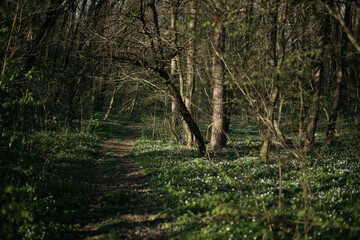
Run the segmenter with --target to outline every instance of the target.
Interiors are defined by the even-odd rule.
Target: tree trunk
[[[174,131],[175,130],[178,124],[177,117],[177,107],[176,102],[172,97],[171,110],[171,127]],[[176,58],[174,57],[171,61],[171,63],[170,78],[172,82],[175,82],[176,74]]]
[[[310,150],[312,149],[314,143],[319,109],[319,101],[321,88],[321,84],[323,77],[323,61],[325,53],[325,49],[327,44],[328,38],[329,24],[330,18],[327,14],[323,19],[321,29],[320,35],[318,41],[318,46],[319,52],[315,56],[315,62],[313,82],[313,89],[314,89],[312,102],[311,111],[309,115],[309,120],[306,131],[306,135],[304,148]]]
[[[270,152],[270,149],[273,136],[274,118],[274,110],[278,99],[279,93],[279,76],[278,72],[280,64],[278,60],[278,53],[277,49],[279,48],[279,42],[278,44],[279,36],[278,37],[279,29],[278,17],[279,13],[279,0],[273,1],[275,10],[272,13],[272,20],[273,28],[271,32],[271,51],[275,70],[274,77],[274,82],[270,93],[268,106],[266,110],[266,117],[267,127],[264,138],[262,146],[260,150],[260,157],[266,161]]]
[[[190,113],[192,113],[193,97],[195,82],[194,66],[195,46],[195,41],[194,36],[196,33],[196,18],[197,0],[190,0],[190,19],[188,27],[190,34],[189,43],[187,53],[187,79],[186,86],[185,105]],[[184,131],[188,149],[193,145],[193,136],[187,124],[184,125]]]
[[[51,5],[47,10],[46,17],[44,22],[41,27],[35,39],[32,43],[32,44],[29,50],[28,48],[26,59],[25,66],[25,73],[27,73],[35,64],[36,56],[36,52],[48,35],[52,28],[55,24],[58,17],[62,10],[65,6],[65,4],[59,4],[55,6]]]
[[[166,86],[169,92],[172,96],[175,101],[179,111],[185,121],[188,125],[191,131],[195,138],[201,155],[204,156],[206,152],[206,147],[201,133],[197,125],[193,119],[190,113],[187,109],[178,90],[174,84],[170,79],[169,74],[168,76],[167,72],[162,69],[153,69],[153,71],[157,73],[162,80]]]
[[[118,92],[119,88],[118,86],[115,86],[111,97],[109,105],[107,111],[103,120],[105,121],[108,120],[110,113],[112,109],[116,94]]]
[[[356,100],[354,112],[354,120],[356,129],[360,130],[359,125],[358,111],[358,107],[360,99],[359,90],[360,85],[359,83],[359,79],[357,79],[356,88]]]
[[[231,106],[230,102],[233,97],[232,90],[231,88],[230,90],[228,86],[224,86],[225,101],[224,112],[224,129],[225,133],[229,132],[230,128],[231,112]]]
[[[357,51],[359,54],[360,52],[360,45],[356,38],[353,34],[349,28],[349,27],[348,23],[350,23],[350,22],[346,22],[346,19],[344,20],[341,15],[340,11],[341,11],[339,6],[333,2],[330,2],[330,5],[328,4],[325,5],[328,11],[339,23],[343,29],[344,33]],[[335,9],[332,9],[332,6],[335,6]]]
[[[99,85],[96,90],[98,91],[96,92],[95,93],[94,110],[98,112],[102,112],[103,110],[105,98],[106,93],[106,89],[107,85],[105,80],[102,77],[99,82]]]
[[[329,119],[328,126],[325,143],[326,145],[331,144],[335,136],[335,131],[336,123],[338,116],[338,111],[340,99],[341,92],[342,88],[342,84],[344,76],[345,58],[347,47],[347,37],[345,32],[343,32],[340,42],[341,46],[339,56],[339,62],[337,63],[336,76],[337,74],[336,81],[336,86],[333,98],[333,102],[331,111]],[[348,4],[346,5],[345,16],[345,23],[348,27],[349,26],[350,20],[350,5]]]
[[[172,97],[171,108],[171,127],[174,131],[175,130],[178,124],[177,117],[177,109],[176,102]]]
[[[65,119],[65,123],[66,125],[70,125],[74,119],[76,114],[76,111],[78,107],[80,101],[78,92],[81,81],[81,77],[77,78],[79,79],[74,79],[71,83],[70,91],[71,93],[68,99],[68,110]]]
[[[210,145],[212,149],[216,149],[224,147],[226,145],[225,124],[225,107],[224,102],[225,98],[224,77],[224,63],[220,57],[224,54],[225,49],[224,42],[225,44],[224,27],[224,23],[221,17],[217,21],[217,26],[216,24],[214,39],[213,38],[214,50],[212,64],[212,78],[214,82],[213,91],[213,105],[212,124],[212,128]]]
[[[267,110],[267,117],[266,121],[268,122],[267,127],[265,134],[264,139],[262,146],[260,150],[260,158],[264,159],[265,161],[268,160],[268,156],[270,152],[270,149],[273,136],[274,118],[274,111],[277,100],[279,95],[279,91],[278,86],[274,86],[271,92],[268,109]]]
[[[172,32],[172,39],[175,45],[177,42],[177,30],[176,26],[177,22],[177,3],[174,1],[172,1],[171,12],[171,23],[170,28]],[[178,121],[176,101],[172,98],[171,109],[171,127],[174,132],[178,124]],[[178,57],[173,57],[171,60],[171,64],[170,77],[172,82],[175,82],[176,78],[176,58]]]

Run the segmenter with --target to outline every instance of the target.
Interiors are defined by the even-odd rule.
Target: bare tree
[[[189,36],[188,43],[187,51],[186,74],[187,77],[186,82],[186,90],[184,98],[185,104],[189,112],[192,113],[193,97],[194,92],[195,88],[195,65],[194,61],[195,53],[195,46],[196,24],[197,7],[198,3],[197,0],[189,0],[190,10],[189,8],[190,19],[188,25]],[[193,136],[187,124],[184,125],[185,136],[188,148],[192,147],[193,141]]]
[[[279,32],[280,27],[279,14],[279,0],[272,0],[271,3],[272,10],[271,15],[272,22],[271,41],[270,51],[273,63],[274,69],[275,70],[273,83],[271,89],[269,96],[268,105],[265,109],[266,113],[266,117],[265,120],[267,127],[260,152],[260,157],[266,160],[268,157],[270,151],[271,143],[273,137],[274,115],[274,110],[278,100],[279,94],[279,81],[280,79],[279,72],[281,64],[281,61],[279,61],[279,37],[280,39]]]
[[[226,144],[226,136],[224,132],[225,126],[225,107],[224,103],[225,99],[224,76],[225,70],[224,63],[222,57],[225,51],[225,31],[223,11],[224,11],[223,3],[219,1],[216,2],[215,24],[213,42],[212,49],[213,47],[212,66],[213,92],[213,96],[212,98],[213,102],[212,125],[211,137],[210,146],[212,149],[223,148]]]

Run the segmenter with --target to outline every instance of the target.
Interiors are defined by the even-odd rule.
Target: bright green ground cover
[[[336,146],[327,149],[323,158],[313,156],[297,159],[287,152],[281,151],[279,155],[274,154],[268,164],[261,161],[252,153],[258,149],[249,148],[249,143],[256,145],[259,141],[258,136],[252,133],[257,131],[250,126],[234,129],[232,136],[240,147],[239,152],[240,157],[236,156],[232,148],[214,152],[207,158],[199,158],[197,152],[180,148],[177,143],[166,141],[152,141],[144,136],[136,141],[136,149],[133,154],[133,158],[144,166],[145,170],[151,177],[151,184],[158,191],[167,196],[163,210],[170,219],[169,224],[171,228],[180,239],[305,239],[360,239],[360,142],[357,135],[345,135],[337,140]],[[279,160],[281,164],[282,180],[281,212],[279,208]]]

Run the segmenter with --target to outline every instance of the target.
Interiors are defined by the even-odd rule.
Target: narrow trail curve
[[[160,213],[161,197],[151,190],[148,184],[148,178],[140,165],[132,161],[128,156],[134,146],[134,141],[137,136],[137,125],[131,126],[133,134],[120,141],[114,138],[104,141],[101,145],[100,152],[102,157],[97,162],[95,166],[95,174],[90,184],[91,190],[83,210],[84,214],[78,224],[80,230],[77,234],[76,239],[170,239],[171,237],[167,232],[164,223],[166,220]]]

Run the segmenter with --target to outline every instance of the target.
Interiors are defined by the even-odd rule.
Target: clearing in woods
[[[164,223],[166,219],[160,213],[161,198],[149,188],[148,179],[141,166],[131,160],[128,156],[134,146],[134,141],[137,136],[138,129],[138,125],[131,125],[132,135],[126,137],[121,141],[115,138],[108,139],[101,144],[100,151],[101,155],[91,172],[96,173],[89,176],[89,184],[91,184],[91,191],[86,195],[87,202],[82,210],[83,214],[80,218],[77,227],[81,230],[72,235],[76,239],[168,239],[172,237],[168,234]]]

